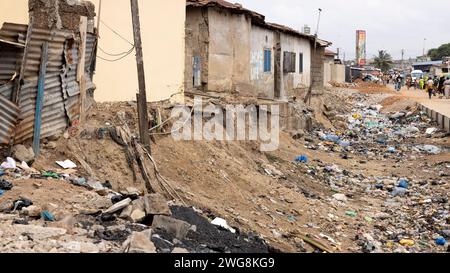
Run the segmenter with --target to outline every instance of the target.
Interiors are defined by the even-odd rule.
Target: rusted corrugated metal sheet
[[[41,137],[44,138],[55,134],[64,130],[68,125],[67,118],[64,107],[64,100],[61,88],[61,81],[60,74],[52,74],[46,76],[45,83],[44,103],[42,113]],[[38,78],[33,79],[25,82],[21,90],[21,94],[19,104],[21,111],[19,118],[19,124],[17,128],[15,142],[20,143],[32,138],[34,130],[34,125],[37,89],[38,85]]]
[[[16,124],[19,113],[19,108],[12,102],[7,98],[0,94],[0,144],[8,144],[10,140],[11,136]]]
[[[78,52],[78,43],[74,38],[74,33],[65,31],[33,29],[28,48],[27,60],[23,80],[23,84],[20,89],[19,104],[16,109],[21,111],[5,112],[1,117],[11,122],[2,124],[0,135],[9,141],[13,128],[18,121],[14,143],[21,143],[33,138],[37,88],[38,90],[38,76],[42,51],[41,47],[44,42],[49,42],[47,73],[45,80],[44,102],[42,113],[41,137],[45,138],[63,131],[75,120],[80,117],[80,88],[77,80]],[[23,54],[23,47],[8,45],[9,51],[1,51],[5,54],[0,54],[0,81],[3,74],[4,82],[8,82],[15,73],[19,73]],[[8,42],[20,43],[26,39],[27,25],[10,24],[6,23],[0,31],[0,38]],[[96,35],[88,35],[86,59],[90,61],[86,66],[88,88],[93,86],[90,76],[90,62],[93,57]],[[3,99],[0,103],[0,109],[11,107],[10,97],[14,86],[13,82],[0,86],[0,93]]]

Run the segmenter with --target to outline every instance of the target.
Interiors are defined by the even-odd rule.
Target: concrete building
[[[325,50],[324,67],[324,84],[326,85],[330,83],[331,82],[340,83],[344,83],[345,81],[345,65],[341,64],[340,60],[335,59],[338,54],[334,52],[329,50]]]
[[[140,0],[141,26],[143,42],[144,60],[147,85],[147,92],[149,101],[156,101],[168,99],[182,100],[184,87],[184,58],[185,8],[186,0]],[[100,102],[109,101],[120,101],[135,100],[138,87],[136,63],[134,52],[129,53],[125,58],[111,62],[121,56],[110,56],[105,53],[116,55],[130,51],[131,45],[127,41],[133,42],[130,2],[129,0],[103,0],[102,5],[100,31],[99,47],[98,56],[103,59],[98,59],[96,73],[93,80],[98,89],[95,93],[95,99]],[[28,12],[28,0],[1,0],[0,7],[0,25],[6,22],[28,24],[29,17]],[[98,14],[99,0],[92,0],[96,7]],[[120,34],[124,39],[120,38],[116,33]]]
[[[243,95],[265,98],[286,99],[297,95],[297,91],[308,88],[312,83],[314,88],[322,88],[324,81],[324,50],[330,43],[281,25],[265,22],[264,16],[239,5],[220,0],[188,0],[186,6],[186,52],[185,85],[186,91],[223,92],[236,92]]]

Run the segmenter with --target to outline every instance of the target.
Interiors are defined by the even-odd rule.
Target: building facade
[[[223,92],[237,93],[242,95],[273,99],[285,99],[296,96],[298,90],[309,88],[312,84],[314,88],[322,88],[324,81],[324,50],[330,43],[299,32],[284,26],[265,22],[265,17],[238,4],[232,4],[226,1],[194,0],[188,0],[186,7],[186,50],[185,87],[186,91]]]
[[[185,0],[139,0],[140,16],[146,77],[148,100],[153,101],[165,100],[170,98],[178,101],[182,100],[184,88],[185,18]],[[100,16],[101,21],[97,67],[94,81],[97,87],[95,98],[98,102],[113,101],[124,101],[135,100],[138,87],[135,53],[123,54],[129,52],[133,42],[130,0],[103,0]],[[28,0],[0,0],[0,26],[5,22],[28,24],[29,17],[28,10]],[[97,7],[96,12],[98,14],[99,0],[90,1]],[[52,1],[40,1],[44,3]],[[78,1],[66,1],[72,3]]]

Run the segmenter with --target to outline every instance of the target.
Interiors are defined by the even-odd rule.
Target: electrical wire
[[[130,51],[125,54],[127,55],[124,55],[116,59],[111,59],[113,60],[105,58],[104,58],[100,56],[97,55],[97,58],[103,60],[103,61],[112,62],[116,62],[121,60],[125,58],[131,54],[134,50],[134,46]]]
[[[99,46],[98,47],[100,50],[101,51],[105,54],[109,56],[115,57],[122,56],[128,54],[129,54],[130,51],[134,49],[134,47],[133,47],[129,50],[125,52],[114,54],[116,53],[109,53]]]
[[[107,24],[102,20],[99,21],[103,24],[103,25],[109,29],[115,34],[123,40],[128,43],[132,46],[133,46],[133,48],[135,47],[134,43],[131,42],[119,33],[114,29]]]

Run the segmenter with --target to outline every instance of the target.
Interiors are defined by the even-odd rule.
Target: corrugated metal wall
[[[39,70],[42,52],[42,43],[49,42],[49,52],[47,70],[45,82],[44,103],[42,113],[41,137],[45,138],[62,132],[75,120],[80,117],[80,88],[77,79],[78,54],[79,44],[74,33],[60,30],[51,30],[33,29],[28,49],[26,65],[24,72],[23,84],[20,90],[19,106],[10,101],[14,84],[9,81],[15,73],[19,73],[23,56],[23,48],[10,46],[2,43],[0,49],[0,105],[2,126],[0,128],[0,144],[7,143],[17,123],[15,143],[21,143],[31,139],[33,135]],[[5,23],[0,31],[0,39],[17,43],[24,42],[28,26]],[[88,33],[86,55],[86,73],[88,89],[93,88],[91,77],[93,73],[91,69],[96,39],[96,35]],[[8,111],[5,109],[13,109]]]

